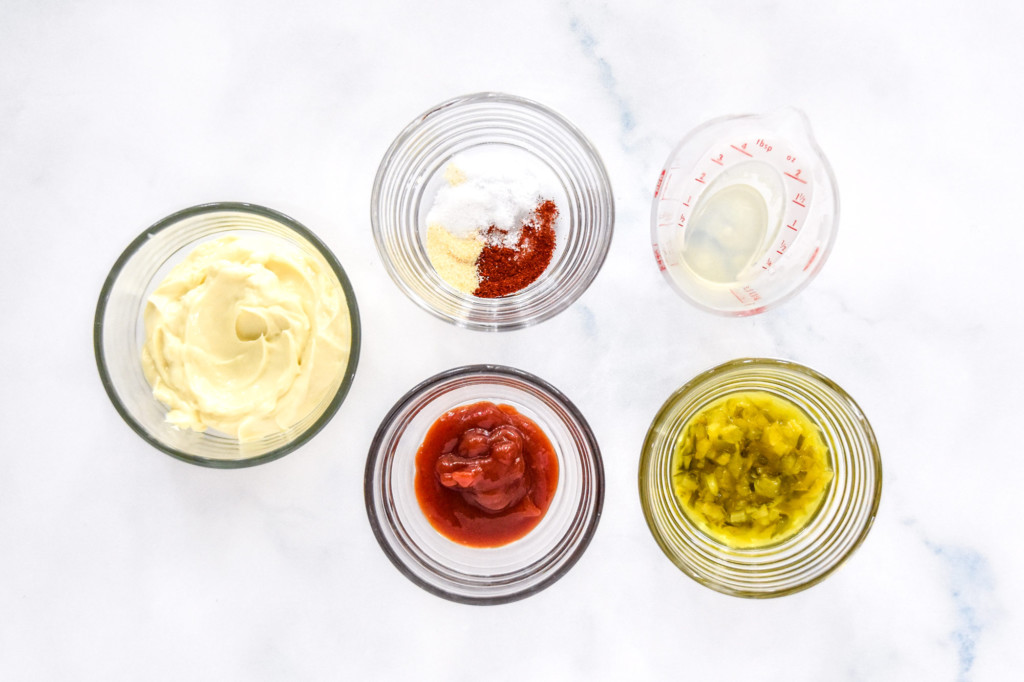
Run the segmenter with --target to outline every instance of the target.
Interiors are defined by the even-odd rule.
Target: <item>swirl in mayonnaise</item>
[[[347,300],[334,272],[324,262],[280,241],[232,235],[201,244],[173,269],[150,296],[144,313],[146,340],[142,355],[143,370],[156,398],[168,408],[167,421],[178,427],[202,431],[210,428],[241,440],[250,440],[285,431],[309,415],[336,391],[349,359],[352,332]]]

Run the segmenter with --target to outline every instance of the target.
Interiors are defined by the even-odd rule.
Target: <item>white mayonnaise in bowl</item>
[[[348,278],[334,255],[314,234],[294,220],[271,209],[243,203],[214,203],[187,208],[157,222],[133,241],[117,260],[102,288],[94,319],[94,347],[100,378],[117,412],[145,441],[169,455],[194,464],[219,468],[245,467],[272,461],[298,448],[320,430],[337,412],[353,380],[360,350],[360,325],[355,296]],[[263,308],[251,299],[275,288],[282,293]],[[251,262],[216,261],[224,253],[249,255]],[[198,267],[211,260],[216,266]]]

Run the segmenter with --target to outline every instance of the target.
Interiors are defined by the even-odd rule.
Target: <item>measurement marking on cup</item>
[[[803,269],[804,272],[809,269],[819,253],[820,247],[815,249],[807,263]]]
[[[787,224],[787,227],[795,231],[798,231],[798,228],[796,226],[797,220],[795,217],[792,223],[793,224]]]
[[[721,166],[725,165],[724,164],[723,159],[723,154],[720,153],[717,158],[712,158],[711,161]]]
[[[806,208],[806,197],[803,193],[798,193],[791,202],[801,207]]]
[[[668,201],[673,199],[669,196],[673,187],[672,181],[673,179],[673,172],[677,169],[673,168],[670,168],[664,178],[660,188],[662,195],[662,201]]]
[[[700,183],[702,184],[706,184],[706,181],[703,179],[706,177],[706,173],[701,173],[700,177],[695,178],[695,181]]]
[[[666,171],[662,170],[657,182],[654,194],[654,197],[657,198],[661,189],[664,180],[666,175]]]
[[[666,271],[666,266],[661,256],[660,250],[656,244],[653,248],[656,260],[661,271]]]
[[[736,150],[749,157],[750,157],[754,156],[749,152],[744,149],[746,148],[741,148],[734,145],[730,145],[732,148]],[[743,147],[745,147],[747,143],[744,143]]]
[[[803,184],[807,184],[807,180],[798,177],[801,171],[797,169],[796,175],[790,174],[788,171],[783,174]]]

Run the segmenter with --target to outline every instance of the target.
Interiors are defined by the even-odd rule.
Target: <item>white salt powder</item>
[[[427,216],[427,225],[440,225],[454,236],[463,239],[478,234],[485,234],[491,225],[508,233],[502,240],[505,245],[516,244],[522,224],[529,219],[541,200],[541,186],[536,176],[524,164],[509,164],[506,159],[499,163],[482,158],[462,157],[456,156],[444,174],[449,183],[441,187]]]

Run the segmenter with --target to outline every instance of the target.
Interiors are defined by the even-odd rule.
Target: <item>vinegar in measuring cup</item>
[[[782,188],[773,168],[758,162],[750,162],[731,168],[714,181],[697,201],[688,227],[683,233],[681,256],[684,263],[695,275],[716,284],[740,283],[760,258],[776,235],[781,224],[779,207],[782,197]]]
[[[768,116],[749,116],[718,119],[695,130],[674,151],[657,185],[652,220],[652,239],[659,266],[675,290],[699,306],[717,312],[740,315],[757,313],[795,293],[817,272],[829,251],[836,226],[837,200],[831,170],[815,144],[803,115],[793,109]]]

